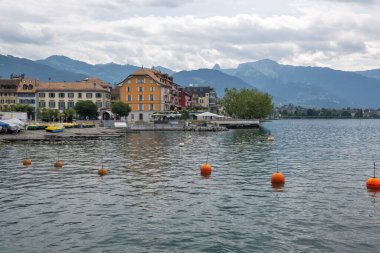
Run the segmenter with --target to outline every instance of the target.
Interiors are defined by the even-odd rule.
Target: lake
[[[380,168],[380,120],[279,120],[264,123],[261,130],[231,130],[227,132],[147,132],[129,133],[124,137],[111,140],[94,140],[63,145],[32,144],[27,146],[19,144],[0,144],[0,252],[255,252],[380,252],[380,193],[368,192],[365,186],[366,179],[373,175],[373,162],[378,162]],[[286,177],[285,187],[280,189],[271,188],[270,176],[276,169],[277,159],[279,169]],[[208,179],[199,174],[199,165],[207,161],[213,166],[213,173]],[[110,173],[102,178],[97,175],[102,156]],[[26,148],[33,162],[28,168],[21,165]],[[66,165],[58,170],[53,165],[58,156]],[[270,133],[275,137],[275,142],[268,142],[265,136]],[[178,147],[182,141],[185,145]]]

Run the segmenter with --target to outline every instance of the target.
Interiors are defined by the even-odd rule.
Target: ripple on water
[[[0,171],[2,175],[0,182],[0,252],[125,252],[269,252],[379,252],[378,239],[380,194],[365,191],[365,179],[372,174],[372,164],[378,156],[380,150],[379,141],[380,122],[373,120],[295,120],[266,122],[262,131],[238,130],[218,133],[146,132],[128,134],[125,138],[103,141],[89,141],[67,145],[32,144],[29,148],[33,164],[23,168],[21,161],[25,147],[21,145],[0,146]],[[270,178],[276,167],[277,158],[280,171],[286,176],[286,185],[278,190],[270,186]],[[200,176],[199,165],[207,161],[212,164],[213,174],[207,179]],[[106,177],[99,177],[96,172],[101,166],[102,157],[103,165],[111,171]],[[274,143],[266,142],[265,131],[270,131],[276,139]],[[59,157],[66,164],[60,169],[54,168],[53,163]],[[177,145],[181,142],[185,143],[182,148]]]

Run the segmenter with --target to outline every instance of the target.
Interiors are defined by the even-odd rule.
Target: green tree
[[[27,117],[30,118],[31,116],[34,117],[35,108],[33,106],[26,104],[13,104],[15,105],[11,105],[7,110],[7,111],[14,112],[27,112]]]
[[[263,118],[271,114],[273,109],[272,98],[268,93],[262,93],[255,89],[243,89],[239,90],[226,88],[224,97],[221,102],[222,105],[226,114],[232,117],[237,118],[244,119],[259,118]]]
[[[120,117],[127,117],[131,111],[131,107],[127,104],[120,101],[116,101],[113,105],[111,110],[112,112]]]
[[[49,122],[52,121],[56,121],[59,117],[59,110],[54,109],[40,108],[39,108],[37,112],[37,116],[40,120]]]
[[[190,115],[189,110],[188,110],[184,109],[186,110],[181,110],[180,113],[181,113],[181,117],[180,118],[184,120],[189,119],[190,119]]]
[[[72,122],[73,118],[74,118],[76,113],[75,109],[71,108],[69,109],[65,109],[63,112],[65,119],[65,121],[70,122]]]
[[[96,105],[92,101],[88,100],[84,100],[76,103],[75,108],[76,112],[82,117],[86,118],[93,119],[96,117],[98,112],[97,111],[98,109]]]

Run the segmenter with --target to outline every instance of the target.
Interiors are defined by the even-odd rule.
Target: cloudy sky
[[[240,63],[265,59],[271,59],[284,64],[328,67],[344,70],[358,70],[380,68],[380,0],[210,0],[28,0],[0,0],[0,54],[35,59],[43,59],[51,55],[65,55],[71,58],[94,64],[111,62],[147,66],[160,65],[176,70],[205,68],[210,68],[217,63],[223,68],[235,67]]]

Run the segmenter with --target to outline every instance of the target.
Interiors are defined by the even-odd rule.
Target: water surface
[[[264,123],[262,131],[248,130],[234,130],[216,133],[178,132],[149,132],[131,133],[122,138],[59,145],[31,144],[27,148],[34,163],[28,167],[21,166],[25,147],[19,144],[0,145],[0,252],[255,252],[380,252],[379,236],[380,226],[380,193],[369,193],[365,187],[365,180],[372,175],[373,161],[380,161],[380,120],[283,120]],[[276,169],[277,158],[279,162],[279,169],[286,175],[286,186],[281,189],[273,189],[270,184],[270,176]],[[213,165],[213,173],[207,180],[199,175],[199,165],[207,160]],[[101,156],[111,174],[100,178],[96,172],[101,166]],[[53,167],[58,154],[65,164],[61,170]],[[265,134],[270,132],[275,138],[275,143],[266,141]],[[184,141],[185,147],[177,146]]]

